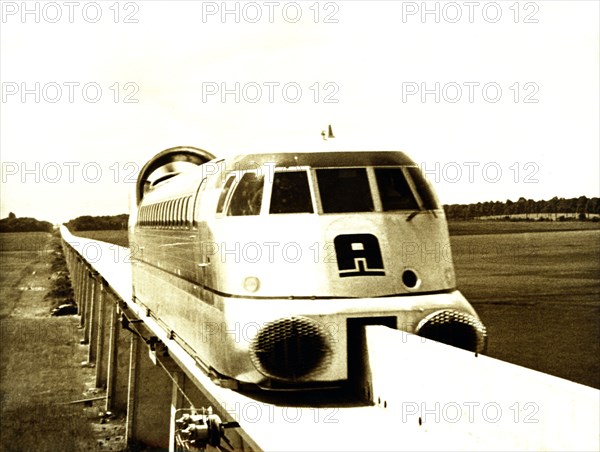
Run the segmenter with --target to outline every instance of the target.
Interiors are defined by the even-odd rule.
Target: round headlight
[[[252,277],[245,277],[243,285],[245,290],[252,293],[256,292],[259,288],[260,286],[260,282],[258,278],[256,277],[250,276]]]

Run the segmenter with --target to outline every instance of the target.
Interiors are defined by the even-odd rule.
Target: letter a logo
[[[335,237],[334,244],[340,277],[365,276],[385,276],[383,261],[378,239],[373,234],[345,234]]]

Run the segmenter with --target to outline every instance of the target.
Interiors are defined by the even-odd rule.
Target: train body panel
[[[485,347],[485,330],[472,307],[456,289],[446,221],[434,193],[414,163],[400,152],[366,152],[360,153],[288,154],[260,154],[210,161],[172,176],[156,162],[169,166],[168,154],[162,153],[146,165],[138,181],[138,206],[130,218],[130,240],[133,250],[134,297],[179,341],[184,344],[203,366],[219,376],[263,386],[278,385],[326,384],[348,380],[353,352],[350,348],[356,325],[377,322],[479,352]],[[154,171],[159,173],[155,181],[149,181]]]
[[[323,217],[312,215],[284,215],[269,220],[269,224],[265,226],[262,217],[232,217],[217,222],[203,245],[214,272],[223,276],[216,282],[215,288],[221,292],[239,295],[251,295],[243,288],[243,278],[253,276],[260,280],[260,296],[298,297],[385,296],[408,293],[437,291],[455,288],[455,280],[447,232],[440,228],[439,222],[429,214],[414,218],[410,223],[400,214],[395,219],[379,212],[361,215],[334,215]],[[366,267],[363,275],[340,277],[340,274],[353,273],[339,267],[337,255],[341,249],[352,254],[352,242],[344,248],[339,239],[346,238],[361,240],[370,239],[379,255],[377,267]],[[407,270],[415,274],[415,281],[403,281],[403,275]],[[286,279],[286,293],[282,293],[281,277]],[[235,265],[235,272],[226,271]],[[444,213],[438,211],[438,218]]]

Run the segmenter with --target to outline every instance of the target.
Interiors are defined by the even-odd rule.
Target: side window
[[[313,209],[308,179],[308,175],[306,171],[295,171],[291,172],[274,172],[273,187],[269,211],[270,214],[291,213],[313,213]]]
[[[362,212],[370,212],[374,211],[373,201],[371,195],[366,168],[338,168],[334,169],[320,169],[316,170],[317,177],[323,211],[325,213]]]
[[[419,206],[412,192],[409,184],[400,168],[376,168],[375,172],[377,184],[381,199],[383,211],[406,210],[418,210]]]
[[[228,210],[227,215],[234,216],[259,215],[261,207],[264,181],[264,175],[259,176],[254,173],[250,172],[244,174],[240,180],[231,198]]]
[[[177,202],[177,226],[183,226],[183,210],[184,200],[183,198],[179,198]]]
[[[185,198],[184,217],[184,223],[186,227],[189,227],[191,223],[190,218],[190,205],[191,195]]]
[[[415,167],[407,167],[408,171],[416,187],[425,209],[430,210],[438,209],[439,205],[435,194],[419,168]]]
[[[224,205],[225,201],[235,179],[235,175],[231,175],[227,180],[223,188],[219,198],[216,211],[218,214],[223,212]]]

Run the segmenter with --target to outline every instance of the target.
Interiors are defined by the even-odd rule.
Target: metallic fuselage
[[[191,351],[201,365],[216,375],[265,386],[272,384],[332,383],[348,380],[348,329],[352,319],[379,319],[393,327],[417,334],[429,315],[443,311],[461,312],[477,323],[477,315],[462,294],[457,290],[445,217],[429,186],[416,176],[416,165],[401,152],[362,152],[313,154],[258,154],[208,162],[161,182],[146,193],[130,219],[130,242],[133,264],[134,297],[181,343]],[[335,177],[356,177],[367,186],[373,203],[359,211],[332,212],[326,204],[326,169]],[[296,179],[307,180],[310,197],[304,212],[274,212],[273,203],[284,172],[293,172]],[[397,174],[414,198],[415,207],[386,209],[383,180],[388,174]],[[256,191],[255,212],[236,214],[231,205],[240,201],[244,175],[249,174],[262,185]],[[323,355],[312,368],[293,373],[288,367],[305,360],[304,356]],[[284,335],[294,336],[290,343]]]

